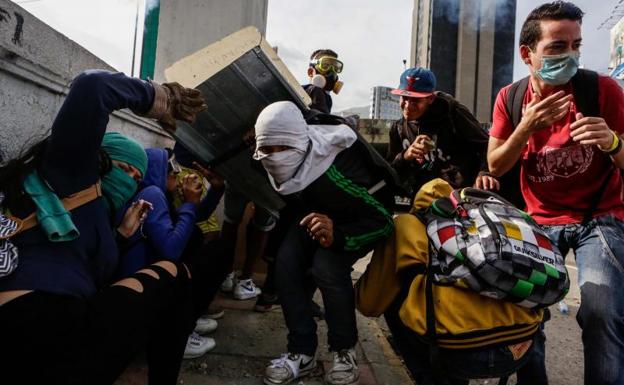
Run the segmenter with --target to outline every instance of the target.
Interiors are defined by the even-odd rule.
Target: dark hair
[[[330,56],[336,58],[338,58],[338,54],[334,51],[330,49],[318,49],[320,50],[316,50],[310,55],[310,60],[313,60],[323,56]]]
[[[0,167],[0,191],[4,194],[5,198],[1,206],[7,208],[13,212],[22,210],[32,208],[32,202],[23,189],[23,183],[26,177],[33,171],[39,167],[42,157],[49,142],[49,137],[41,140],[22,152],[15,158]],[[100,177],[109,172],[112,168],[112,161],[108,154],[101,148],[98,153],[99,161],[99,173]]]
[[[538,42],[541,38],[541,27],[540,22],[544,20],[572,20],[582,23],[584,12],[573,3],[564,1],[555,1],[550,3],[546,3],[536,8],[529,14],[524,22],[520,33],[519,44],[525,45],[534,50]]]
[[[8,208],[13,212],[23,209],[27,200],[22,187],[25,177],[31,172],[37,168],[40,163],[43,153],[48,142],[47,137],[25,150],[21,152],[18,157],[9,161],[0,168],[0,190],[5,196],[2,206]]]

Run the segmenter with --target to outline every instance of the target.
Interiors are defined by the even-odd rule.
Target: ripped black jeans
[[[165,384],[176,384],[187,339],[194,326],[190,290],[190,280],[185,268],[179,263],[175,277],[162,267],[153,265],[146,267],[159,275],[158,279],[145,273],[135,273],[129,278],[135,278],[141,283],[142,293],[124,286],[108,286],[89,300],[42,292],[32,292],[0,306],[0,384],[112,384],[139,352],[145,351],[148,363],[150,385]]]

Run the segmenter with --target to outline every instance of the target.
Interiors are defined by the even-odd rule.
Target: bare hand
[[[403,157],[407,160],[416,160],[419,164],[423,164],[425,161],[425,156],[429,150],[429,146],[428,143],[432,142],[431,138],[426,135],[418,135],[409,147],[405,151]]]
[[[327,215],[316,213],[311,213],[302,219],[299,226],[305,226],[309,235],[323,247],[327,248],[331,246],[334,240],[333,227],[333,222]]]
[[[498,190],[500,189],[500,185],[498,180],[494,177],[490,175],[484,174],[486,175],[481,175],[477,176],[474,187],[479,189],[488,190]]]
[[[606,151],[613,145],[614,138],[613,133],[608,126],[603,118],[597,117],[585,117],[580,113],[576,113],[576,120],[570,127],[572,139],[576,142],[580,142],[581,145],[597,145],[601,150]]]
[[[207,105],[204,103],[202,95],[200,91],[192,88],[186,88],[176,82],[164,83],[161,85],[168,89],[169,93],[169,106],[168,110],[159,121],[163,128],[174,132],[176,128],[176,120],[182,120],[190,124],[194,123],[197,114],[207,109]]]
[[[224,178],[220,174],[213,170],[209,168],[204,167],[197,162],[193,162],[194,168],[197,170],[203,175],[213,188],[218,189],[222,189],[224,186]]]
[[[154,208],[150,202],[140,199],[139,201],[133,202],[131,206],[127,210],[117,230],[124,238],[130,238],[138,229],[147,217],[148,213]]]
[[[559,91],[543,99],[535,92],[532,98],[525,108],[522,118],[522,122],[526,124],[531,133],[549,127],[556,122],[562,119],[569,112],[571,103],[572,95],[565,95],[565,91]]]
[[[202,192],[202,184],[200,178],[195,174],[188,174],[183,177],[182,182],[182,191],[186,203],[192,203],[196,205],[200,203]]]

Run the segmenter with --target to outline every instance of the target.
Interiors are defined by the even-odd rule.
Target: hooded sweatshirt
[[[199,206],[191,203],[184,203],[176,209],[171,205],[165,192],[168,172],[168,155],[166,150],[155,148],[146,150],[148,161],[147,171],[142,183],[142,188],[129,203],[117,213],[117,220],[120,221],[128,207],[135,201],[142,199],[150,202],[153,206],[141,228],[121,246],[120,262],[117,276],[120,278],[128,276],[154,262],[161,260],[178,261],[192,233],[198,210],[205,211],[213,211],[220,198],[220,193],[211,189]]]
[[[394,123],[390,130],[390,140],[388,148],[387,159],[396,170],[406,189],[417,192],[423,184],[436,178],[442,178],[451,184],[454,188],[472,186],[475,181],[479,171],[487,171],[487,154],[488,134],[465,106],[456,101],[452,96],[441,92],[437,92],[434,101],[423,116],[415,122],[407,122],[402,118]],[[426,155],[426,161],[423,166],[415,161],[404,160],[403,154],[418,134],[424,134],[433,139],[436,144],[436,148]]]
[[[331,248],[341,252],[359,252],[370,249],[377,240],[391,233],[393,229],[393,224],[390,207],[386,207],[368,191],[384,178],[367,160],[363,147],[358,145],[356,134],[347,125],[308,125],[303,118],[301,111],[291,102],[278,102],[270,105],[261,112],[256,123],[256,144],[258,149],[264,146],[283,145],[305,152],[305,157],[292,178],[279,185],[274,181],[266,164],[266,156],[258,150],[254,156],[262,162],[276,191],[285,196],[290,205],[298,210],[300,215],[306,215],[312,212],[324,214],[331,218],[334,224],[334,241]]]

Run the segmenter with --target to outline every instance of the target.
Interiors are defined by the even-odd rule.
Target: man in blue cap
[[[488,174],[486,159],[488,136],[476,119],[467,108],[448,94],[436,90],[436,78],[432,71],[424,68],[416,67],[405,70],[400,78],[400,86],[391,92],[400,96],[400,104],[403,116],[391,126],[387,159],[395,169],[407,189],[413,193],[417,192],[423,184],[435,178],[441,178],[448,181],[454,188],[472,186],[487,189],[499,189],[498,181]]]

